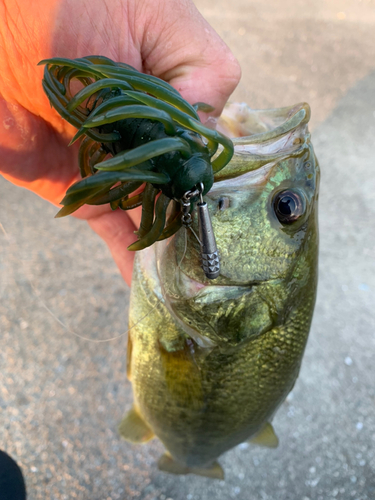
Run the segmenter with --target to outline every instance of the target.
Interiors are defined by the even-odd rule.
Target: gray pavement
[[[23,467],[30,500],[48,499],[133,500],[231,500],[371,500],[375,498],[375,173],[374,147],[375,129],[375,1],[271,0],[267,2],[245,0],[228,1],[198,0],[197,6],[231,47],[243,66],[243,79],[233,98],[259,108],[286,105],[306,100],[312,105],[313,142],[322,168],[320,207],[321,248],[319,293],[312,329],[299,381],[273,421],[281,442],[278,450],[269,450],[243,444],[223,456],[221,462],[226,472],[225,483],[192,476],[178,477],[159,473],[155,463],[163,448],[156,440],[140,448],[119,440],[116,427],[124,411],[132,405],[131,387],[125,376],[126,333],[128,291],[104,245],[84,223],[73,218],[54,220],[55,209],[32,194],[0,180],[0,419],[0,448],[7,450]],[[123,335],[112,342],[98,343],[78,338],[75,334],[97,340]]]

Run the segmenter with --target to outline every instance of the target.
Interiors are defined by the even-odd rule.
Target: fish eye
[[[273,205],[275,213],[279,221],[283,224],[290,224],[298,220],[305,213],[306,207],[305,201],[303,196],[299,193],[295,191],[289,190],[284,190],[278,193],[277,193],[273,200]]]

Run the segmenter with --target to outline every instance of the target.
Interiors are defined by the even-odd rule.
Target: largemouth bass
[[[307,127],[310,111],[307,104],[273,110],[255,111],[242,104],[227,105],[220,123],[225,132],[241,137],[234,138],[235,152],[233,159],[215,178],[214,186],[206,196],[221,260],[220,276],[208,281],[201,267],[196,216],[193,211],[193,231],[182,228],[173,238],[137,253],[132,284],[129,327],[128,374],[134,393],[134,406],[120,424],[120,433],[131,442],[144,442],[157,435],[168,451],[158,462],[161,470],[179,474],[193,473],[222,479],[224,473],[216,460],[221,454],[246,440],[277,447],[277,438],[270,423],[276,411],[294,385],[299,372],[312,318],[316,294],[318,241],[317,210],[319,170]]]

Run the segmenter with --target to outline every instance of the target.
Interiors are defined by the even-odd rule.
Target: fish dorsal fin
[[[165,453],[165,454],[161,456],[158,462],[158,466],[159,470],[173,474],[180,475],[189,474],[193,474],[214,479],[224,479],[224,472],[220,464],[216,461],[208,467],[189,467],[179,463],[173,459],[169,453]]]
[[[126,440],[133,443],[144,443],[150,440],[155,436],[153,432],[142,418],[136,409],[133,407],[124,417],[119,425],[118,429],[121,436]]]
[[[279,440],[275,432],[271,423],[267,422],[261,429],[259,433],[255,436],[248,440],[253,444],[266,447],[275,448],[279,445]]]

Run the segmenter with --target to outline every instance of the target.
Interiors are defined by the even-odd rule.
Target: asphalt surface
[[[0,179],[0,447],[20,463],[25,477],[29,499],[152,500],[371,500],[375,498],[375,181],[374,139],[375,135],[375,1],[271,0],[267,2],[244,0],[225,1],[199,0],[196,5],[234,51],[243,68],[243,79],[231,100],[246,102],[255,108],[277,107],[303,101],[311,103],[313,141],[321,166],[320,226],[321,236],[319,292],[312,329],[299,380],[273,422],[281,443],[276,451],[243,444],[221,457],[226,474],[225,482],[190,476],[171,476],[159,472],[155,464],[163,449],[156,440],[142,447],[130,445],[119,439],[116,427],[124,411],[132,405],[131,387],[125,376],[127,306],[129,293],[104,245],[83,222],[71,218],[54,220],[55,208],[33,195]],[[98,343],[76,337],[76,333],[95,341],[120,336],[116,341]]]

